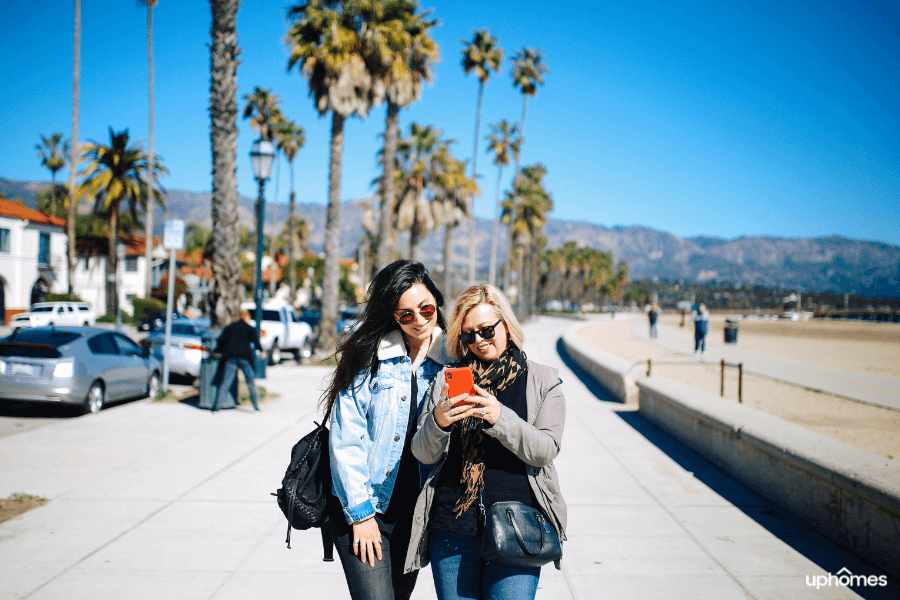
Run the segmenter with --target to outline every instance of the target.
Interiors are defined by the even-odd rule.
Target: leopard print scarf
[[[453,511],[458,517],[472,506],[481,495],[484,485],[483,479],[484,463],[483,451],[479,447],[483,434],[482,428],[483,419],[476,417],[468,417],[461,422],[461,434],[463,462],[461,483],[463,491]],[[462,366],[469,366],[473,371],[475,384],[497,398],[527,369],[527,356],[510,341],[505,352],[491,362],[484,362],[477,358],[470,352],[462,362]]]

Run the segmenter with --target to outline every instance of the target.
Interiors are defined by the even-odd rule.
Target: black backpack
[[[290,550],[291,529],[305,530],[316,527],[321,529],[325,562],[333,560],[331,529],[327,526],[329,502],[332,484],[329,451],[329,432],[326,426],[317,424],[316,428],[298,441],[292,449],[290,462],[282,481],[282,486],[275,494],[279,507],[288,521],[286,544]]]

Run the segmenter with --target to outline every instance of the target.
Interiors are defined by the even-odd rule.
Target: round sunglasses
[[[437,310],[435,304],[427,304],[421,307],[418,311],[407,309],[395,314],[397,321],[402,325],[410,325],[415,319],[417,314],[420,314],[427,321],[433,317]]]
[[[495,328],[503,321],[500,318],[494,325],[486,326],[480,329],[467,332],[463,332],[459,334],[458,339],[465,345],[472,345],[476,340],[476,334],[484,340],[489,340],[493,338],[495,334]]]

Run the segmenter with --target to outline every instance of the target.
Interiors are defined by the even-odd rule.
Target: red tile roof
[[[0,199],[0,216],[10,217],[28,221],[62,227],[66,227],[66,220],[52,216],[5,199]]]

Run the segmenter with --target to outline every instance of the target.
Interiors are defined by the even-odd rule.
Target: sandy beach
[[[740,347],[775,357],[781,357],[808,363],[900,379],[900,328],[897,324],[842,321],[779,321],[745,320],[738,325]],[[745,374],[743,382],[743,402],[749,406],[889,459],[900,460],[900,412],[857,402],[784,384],[761,377]],[[634,363],[677,361],[685,364],[653,366],[653,376],[670,378],[718,396],[720,389],[720,369],[718,364],[700,364],[687,357],[638,338],[633,333],[634,319],[585,325],[578,332],[579,336],[607,352]],[[689,322],[680,327],[681,315],[663,313],[658,324],[684,336],[685,351],[693,348],[693,332]],[[724,401],[737,402],[737,374],[735,369],[726,369]],[[708,340],[722,341],[726,315],[712,315]],[[639,323],[647,322],[642,314]]]

